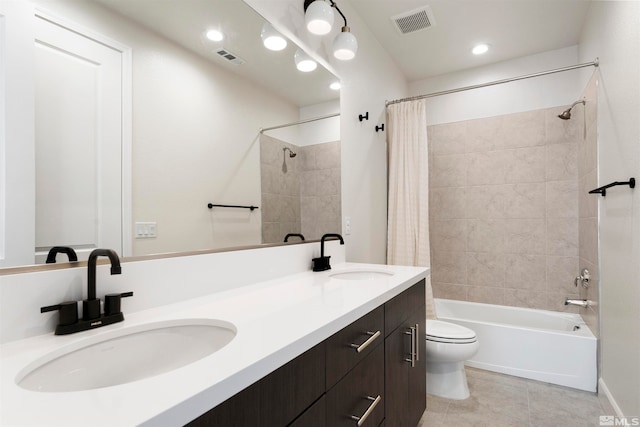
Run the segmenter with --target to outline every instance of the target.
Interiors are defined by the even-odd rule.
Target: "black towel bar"
[[[588,192],[591,194],[601,194],[603,197],[606,196],[606,189],[610,188],[611,187],[623,185],[627,185],[631,188],[635,188],[635,178],[631,177],[628,182],[620,182],[616,181],[601,187],[597,188]]]
[[[214,207],[236,208],[250,209],[248,210],[252,211],[260,208],[256,206],[246,206],[234,205],[230,205],[214,204],[210,203],[207,205],[210,210]]]

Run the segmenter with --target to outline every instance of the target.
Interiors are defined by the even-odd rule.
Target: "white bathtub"
[[[481,348],[476,355],[465,364],[469,366],[594,392],[597,384],[597,340],[579,315],[557,312],[442,299],[435,299],[436,311],[438,319],[462,325],[476,331]]]

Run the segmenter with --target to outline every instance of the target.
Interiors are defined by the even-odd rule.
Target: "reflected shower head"
[[[284,150],[282,151],[286,152],[286,150],[289,150],[289,157],[292,158],[296,157],[297,153],[291,150],[290,148],[286,147],[282,149]]]
[[[581,100],[573,103],[569,108],[565,110],[559,115],[558,116],[559,118],[565,120],[569,120],[571,117],[571,111],[574,106],[578,104],[582,104],[585,105],[585,100]]]

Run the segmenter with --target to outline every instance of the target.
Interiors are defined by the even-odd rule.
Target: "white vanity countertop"
[[[212,294],[207,296],[130,314],[126,313],[126,301],[122,303],[126,321],[93,330],[64,336],[48,334],[11,342],[0,347],[0,426],[127,426],[142,425],[157,426],[182,425],[245,388],[411,286],[429,274],[427,268],[344,263],[335,265],[332,270],[316,273],[311,271]],[[147,323],[174,319],[218,319],[233,323],[237,329],[237,335],[228,345],[211,355],[181,368],[153,377],[121,385],[77,392],[37,392],[25,390],[15,383],[16,377],[27,365],[51,352],[107,332]],[[393,271],[392,276],[366,281],[333,279],[329,275],[354,269]]]

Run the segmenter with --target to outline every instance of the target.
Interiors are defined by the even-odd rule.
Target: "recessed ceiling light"
[[[475,55],[480,55],[486,53],[489,49],[489,45],[485,44],[478,44],[472,49],[472,53]]]
[[[221,41],[224,39],[224,35],[221,31],[213,29],[211,29],[206,32],[206,36],[209,40],[216,41]]]
[[[337,90],[336,91],[341,89],[341,85],[340,82],[336,81],[336,82],[331,83],[329,87],[333,90]]]

